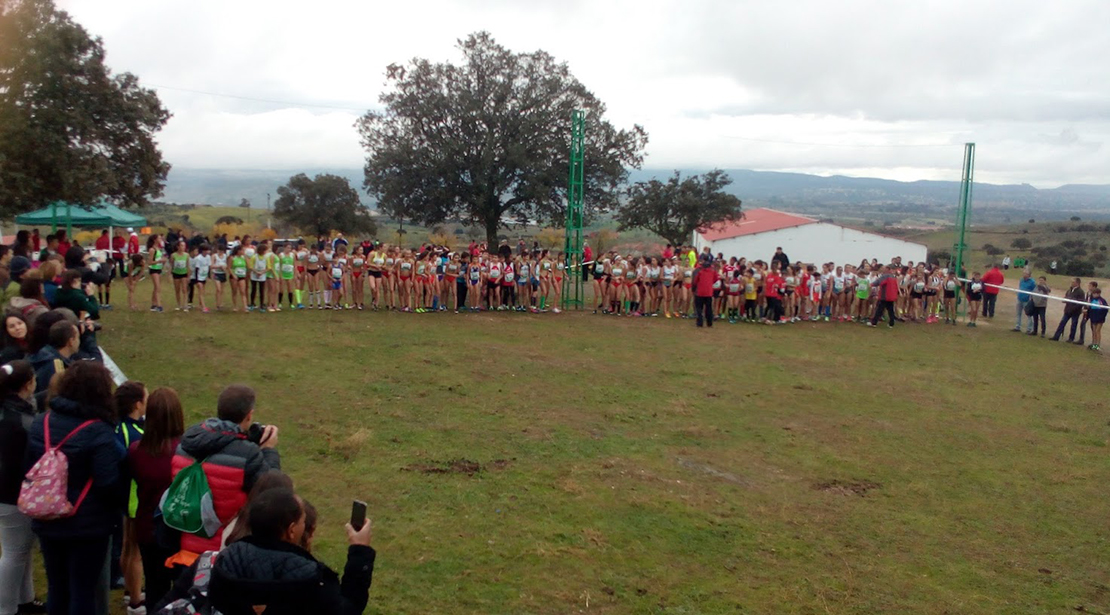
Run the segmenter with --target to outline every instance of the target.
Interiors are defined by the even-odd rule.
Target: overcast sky
[[[608,105],[610,120],[620,127],[641,123],[650,135],[646,168],[715,167],[913,179],[959,179],[963,142],[977,141],[977,180],[1051,187],[1066,183],[1110,183],[1110,35],[1110,0],[934,0],[927,2],[793,0],[778,2],[735,0],[487,0],[366,2],[329,0],[57,0],[93,34],[103,37],[112,69],[136,73],[146,85],[155,87],[174,116],[160,136],[167,161],[181,168],[287,169],[360,167],[364,159],[353,124],[361,111],[377,103],[386,65],[420,56],[438,61],[459,61],[456,40],[483,28],[513,51],[545,50],[568,62],[573,73]]]

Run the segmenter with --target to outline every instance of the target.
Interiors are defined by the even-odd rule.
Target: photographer
[[[217,418],[211,418],[186,430],[173,459],[173,475],[178,473],[200,459],[211,491],[211,504],[220,523],[220,530],[211,539],[195,534],[182,534],[179,553],[172,558],[175,565],[190,566],[202,552],[220,549],[222,530],[240,511],[257,479],[267,471],[280,468],[280,457],[276,448],[278,441],[278,429],[273,426],[262,426],[254,422],[255,414],[255,391],[246,385],[229,385],[219,396],[217,404]]]
[[[70,309],[82,320],[87,319],[96,320],[100,318],[100,305],[95,297],[96,287],[93,283],[84,284],[82,289],[81,272],[71,269],[64,272],[62,276],[61,283],[55,294],[53,307],[58,308],[64,307]]]
[[[261,612],[274,615],[310,613],[325,613],[339,615],[357,615],[363,612],[367,604],[376,554],[371,545],[371,524],[367,521],[357,532],[350,524],[346,525],[349,546],[343,578],[311,555],[312,532],[308,519],[309,505],[288,489],[274,489],[260,495],[249,509],[251,535],[231,544],[219,555],[213,567],[210,585],[211,605],[226,615],[250,615]]]

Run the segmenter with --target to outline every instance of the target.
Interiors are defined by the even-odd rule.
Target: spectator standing
[[[124,514],[112,537],[112,568],[111,577],[113,586],[122,585],[130,601],[128,605],[128,615],[142,615],[142,563],[135,536],[135,517],[138,505],[137,484],[134,480],[126,480],[127,497]],[[114,395],[115,408],[119,422],[115,431],[118,443],[126,451],[133,444],[142,438],[144,431],[144,418],[148,396],[146,388],[141,382],[126,381],[117,388]]]
[[[169,488],[173,478],[172,461],[184,430],[184,420],[181,402],[175,390],[168,388],[160,388],[151,392],[147,400],[143,435],[139,440],[131,442],[128,449],[127,466],[135,485],[134,537],[140,553],[145,581],[147,604],[158,604],[169,590],[173,580],[171,571],[164,562],[174,555],[174,551],[161,546],[155,538],[153,519],[163,493]]]
[[[1011,260],[1009,256],[1005,256],[1002,261],[1003,270],[1007,270],[1010,268]]]
[[[1032,297],[1028,294],[1036,289],[1036,283],[1031,276],[1029,271],[1025,270],[1019,283],[1019,290],[1022,291],[1017,294],[1017,310],[1016,323],[1013,331],[1018,332],[1022,331],[1022,324],[1023,318],[1027,304]],[[1028,331],[1033,329],[1032,318],[1030,315]]]
[[[62,275],[61,283],[55,294],[53,305],[54,308],[62,307],[70,309],[81,320],[89,319],[96,320],[100,318],[100,306],[95,296],[96,286],[91,282],[82,286],[81,271],[71,269],[65,271]]]
[[[115,438],[113,425],[112,378],[107,369],[98,362],[79,362],[63,374],[58,386],[58,394],[50,401],[50,411],[36,418],[30,429],[24,467],[29,468],[43,456],[47,446],[58,447],[68,460],[67,499],[76,506],[73,516],[54,520],[33,520],[32,527],[40,541],[48,584],[48,604],[50,614],[93,615],[100,609],[107,612],[107,588],[100,589],[102,574],[107,568],[110,536],[115,522],[121,513],[121,465],[124,455]]]
[[[716,269],[712,266],[711,257],[703,257],[700,264],[693,276],[692,283],[695,293],[694,301],[697,327],[707,326],[711,328],[713,324],[713,308],[712,304],[714,287],[715,283],[720,279]]]
[[[212,505],[223,529],[239,512],[256,480],[262,473],[271,469],[280,469],[280,456],[277,450],[278,429],[271,425],[264,427],[256,443],[250,440],[247,435],[255,419],[255,391],[246,385],[231,385],[224,389],[217,400],[217,417],[187,429],[178,447],[173,462],[174,476],[200,458],[212,492]],[[175,565],[190,566],[202,552],[219,549],[220,532],[211,538],[190,534],[182,534],[181,551],[172,559]]]
[[[1095,351],[1100,351],[1101,341],[1101,332],[1108,313],[1108,303],[1102,296],[1101,289],[1095,288],[1092,292],[1092,296],[1088,310],[1091,327],[1092,339],[1092,343],[1088,348]]]
[[[998,294],[1000,290],[997,286],[1004,284],[1005,280],[1002,272],[996,264],[992,264],[990,269],[982,276],[981,281],[983,284],[983,301],[981,313],[983,317],[990,318],[994,317]]]
[[[785,271],[790,265],[790,261],[788,257],[784,252],[782,247],[777,247],[775,253],[771,259],[772,263],[778,263],[780,271]]]
[[[1079,340],[1074,343],[1081,346],[1085,344],[1085,334],[1087,325],[1090,319],[1090,305],[1094,295],[1094,291],[1098,290],[1098,282],[1089,280],[1087,292],[1085,296],[1085,302],[1089,305],[1084,307],[1079,326]]]
[[[1083,290],[1080,278],[1074,278],[1069,288],[1065,294],[1065,298],[1079,303],[1066,302],[1064,306],[1064,314],[1051,341],[1060,341],[1066,326],[1070,320],[1071,324],[1068,341],[1073,343],[1078,326],[1078,323],[1084,307],[1082,304],[1086,302],[1086,296]]]
[[[589,272],[592,266],[593,256],[592,249],[587,242],[583,241],[583,259],[580,273],[582,277],[583,282],[588,282]]]
[[[77,326],[65,318],[54,323],[49,330],[47,345],[32,355],[29,359],[36,373],[37,383],[36,394],[45,394],[54,375],[65,371],[70,365],[72,356],[77,353],[80,348],[80,338]]]
[[[1034,306],[1032,330],[1027,335],[1036,335],[1039,324],[1041,338],[1045,337],[1046,331],[1046,314],[1048,298],[1047,296],[1051,294],[1051,289],[1048,285],[1045,277],[1041,275],[1035,289],[1036,295],[1031,295],[1030,300]]]
[[[33,253],[37,253],[41,248],[41,238],[40,233],[38,228],[32,229],[30,240]]]
[[[35,413],[34,399],[35,375],[29,362],[20,360],[0,366],[0,464],[0,614],[7,615],[30,613],[45,613],[45,605],[36,601],[34,593],[32,552],[33,536],[31,519],[18,510],[17,504],[19,493],[24,477],[23,465],[28,441],[28,430],[34,421]]]
[[[268,615],[289,615],[305,613],[326,613],[338,615],[359,615],[366,609],[376,553],[370,546],[372,529],[369,520],[358,530],[346,523],[349,546],[343,578],[315,559],[308,551],[312,540],[306,540],[306,504],[289,489],[279,488],[263,493],[252,503],[248,512],[251,528],[251,535],[230,545],[220,555],[213,566],[210,591],[212,605],[225,615],[251,615],[264,611]]]
[[[65,230],[58,230],[55,234],[58,244],[58,253],[64,256],[68,254],[68,250],[73,246],[67,237]]]
[[[2,340],[2,347],[0,347],[0,364],[7,363],[25,358],[29,350],[30,330],[25,320],[20,315],[10,314],[4,317],[4,328],[0,332],[0,340]]]

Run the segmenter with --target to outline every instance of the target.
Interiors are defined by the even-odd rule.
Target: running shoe
[[[158,310],[156,306],[151,306],[150,309],[151,312],[157,312]]]
[[[305,308],[306,307],[302,304],[297,304],[296,309],[300,310],[304,310]]]
[[[209,308],[206,307],[202,309],[202,313],[206,313],[205,314],[209,313]]]
[[[555,314],[561,313],[561,312],[560,308],[557,308],[557,307],[553,309],[553,313],[557,313]]]

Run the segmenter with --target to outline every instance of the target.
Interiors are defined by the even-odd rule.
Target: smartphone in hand
[[[367,505],[364,501],[354,500],[352,504],[352,507],[350,523],[356,532],[357,531],[361,530],[366,521]]]

